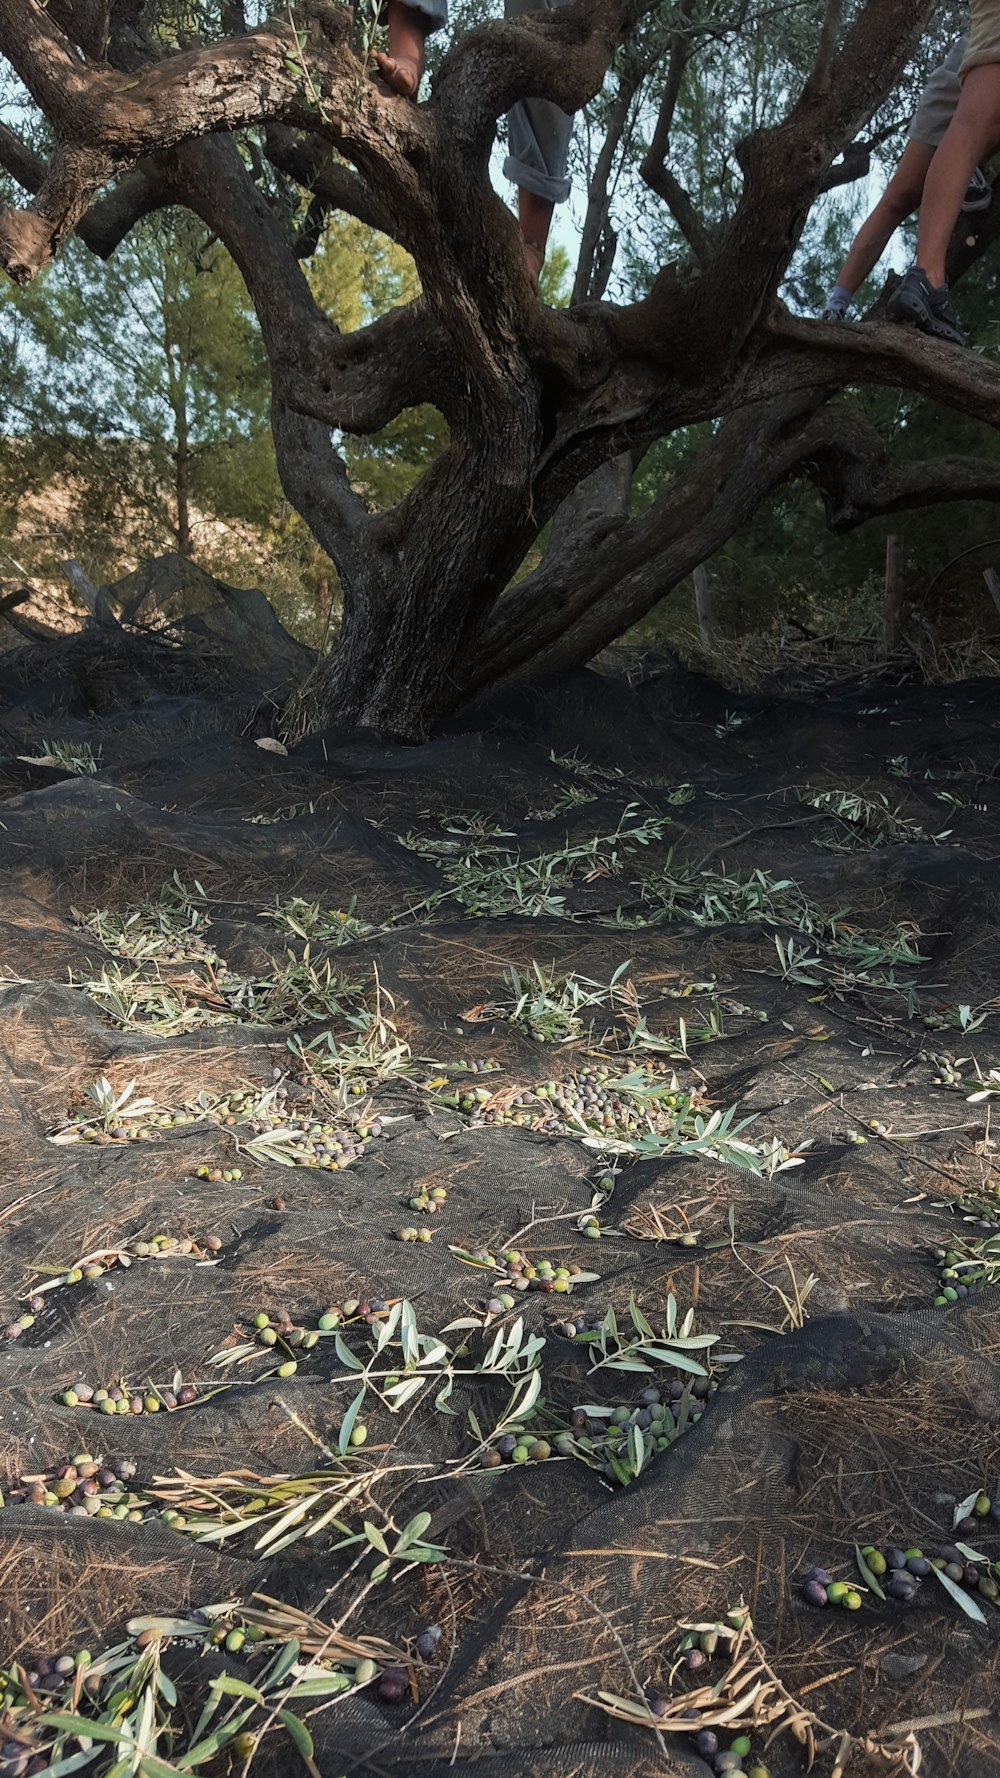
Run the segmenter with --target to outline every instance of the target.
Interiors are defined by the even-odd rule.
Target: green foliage
[[[392,309],[414,300],[420,291],[413,259],[393,241],[352,217],[341,215],[329,221],[318,250],[309,263],[309,281],[318,302],[342,332],[353,332]],[[345,439],[345,450],[352,481],[363,489],[372,506],[384,509],[397,503],[447,444],[447,427],[440,413],[426,405],[400,413],[388,426],[370,437]]]
[[[142,221],[105,266],[74,239],[44,277],[21,291],[6,283],[0,290],[0,368],[7,394],[5,431],[0,443],[0,538],[30,573],[56,579],[61,559],[78,555],[96,583],[117,578],[142,557],[179,549],[222,578],[263,586],[291,626],[318,642],[330,601],[331,566],[283,498],[269,425],[270,386],[265,352],[242,278],[228,253],[190,213],[172,209]],[[351,331],[419,293],[412,260],[392,242],[349,217],[332,218],[308,270],[317,298],[340,328]],[[404,412],[377,436],[349,443],[349,472],[376,508],[400,499],[444,446],[448,431],[437,411],[427,407]]]
[[[264,522],[277,505],[278,486],[267,428],[267,379],[263,350],[241,279],[229,255],[185,212],[167,212],[143,222],[105,267],[75,241],[43,279],[21,291],[7,285],[0,296],[0,327],[17,370],[0,468],[8,526],[20,494],[54,477],[72,493],[74,513],[60,523],[60,549],[68,529],[104,530],[120,551],[122,519],[140,549],[180,544],[179,475],[187,469],[190,504],[224,518]]]

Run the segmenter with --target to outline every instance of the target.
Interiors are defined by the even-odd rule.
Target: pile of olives
[[[493,1103],[495,1096],[486,1086],[435,1094],[437,1102],[464,1113],[471,1127],[510,1125],[556,1135],[606,1134],[611,1140],[632,1140],[662,1122],[664,1129],[673,1131],[676,1109],[688,1103],[690,1095],[681,1090],[658,1089],[655,1097],[633,1093],[616,1085],[621,1074],[610,1065],[573,1071],[563,1081],[547,1080],[503,1095],[502,1103]],[[667,1064],[646,1060],[643,1071],[651,1078],[671,1075]]]
[[[408,1202],[410,1209],[427,1214],[434,1214],[442,1209],[447,1199],[447,1189],[442,1184],[431,1187],[422,1185],[419,1191],[409,1198]]]
[[[585,1271],[577,1262],[566,1265],[545,1257],[532,1259],[517,1250],[503,1250],[495,1254],[486,1249],[467,1250],[451,1248],[458,1257],[466,1259],[480,1267],[493,1269],[499,1281],[509,1286],[510,1291],[532,1290],[558,1294],[571,1294],[576,1286],[596,1281],[596,1274]]]
[[[197,1238],[159,1234],[147,1241],[139,1240],[80,1262],[33,1290],[28,1300],[28,1308],[4,1328],[4,1339],[14,1340],[30,1329],[47,1305],[47,1297],[56,1290],[98,1280],[111,1270],[127,1270],[136,1259],[152,1259],[181,1257],[203,1262],[221,1250],[223,1243],[217,1235]]]
[[[453,1073],[481,1073],[499,1071],[501,1067],[501,1063],[494,1059],[474,1059],[445,1063],[443,1067],[449,1075]],[[424,1083],[429,1088],[435,1087],[443,1083],[436,1079]]]
[[[124,1110],[120,1119],[110,1116],[101,1122],[95,1122],[91,1110],[82,1108],[72,1112],[58,1132],[61,1142],[71,1139],[101,1146],[153,1139],[162,1130],[187,1127],[203,1121],[203,1114],[181,1110],[151,1109],[145,1118],[131,1117]]]
[[[689,1712],[696,1750],[720,1778],[727,1774],[740,1774],[744,1778],[771,1778],[763,1759],[753,1755],[751,1736],[743,1730],[734,1735],[711,1727],[695,1729],[699,1713],[696,1708]],[[717,1654],[728,1651],[730,1638],[714,1628],[689,1631],[682,1640],[679,1650],[686,1672],[700,1674]],[[651,1713],[655,1716],[666,1715],[674,1702],[669,1693],[663,1695],[650,1688],[647,1698]],[[731,1613],[727,1621],[730,1628],[739,1626],[741,1613]]]
[[[505,1464],[519,1465],[555,1457],[578,1459],[613,1483],[626,1485],[635,1478],[630,1458],[629,1433],[634,1428],[641,1432],[644,1453],[663,1451],[675,1440],[680,1430],[698,1421],[719,1385],[705,1377],[685,1383],[676,1382],[644,1388],[636,1401],[602,1409],[578,1407],[572,1411],[570,1424],[541,1435],[523,1430],[502,1435],[480,1459],[480,1467],[493,1470]]]
[[[139,1391],[133,1390],[122,1380],[107,1386],[92,1386],[84,1381],[76,1381],[58,1397],[60,1403],[67,1408],[85,1407],[107,1415],[138,1415],[155,1413],[162,1410],[170,1412],[192,1406],[198,1400],[199,1390],[194,1384],[164,1388],[148,1385]]]
[[[698,1422],[718,1387],[717,1383],[707,1378],[697,1378],[687,1383],[675,1382],[645,1387],[634,1404],[619,1404],[602,1415],[580,1408],[574,1410],[569,1431],[556,1435],[553,1444],[557,1454],[579,1458],[596,1468],[610,1481],[624,1483],[634,1479],[627,1458],[630,1428],[635,1428],[642,1433],[644,1446],[655,1451],[662,1451],[675,1441],[680,1429]]]
[[[974,1226],[982,1232],[981,1237],[957,1236],[950,1249],[937,1248],[934,1253],[939,1266],[938,1292],[934,1300],[937,1307],[948,1306],[996,1282],[1000,1274],[1000,1252],[990,1238],[1000,1231],[1000,1221],[990,1221],[984,1218],[976,1221]]]
[[[343,1170],[367,1152],[372,1140],[382,1136],[383,1127],[380,1118],[362,1119],[342,1129],[332,1122],[316,1120],[289,1100],[287,1087],[280,1083],[262,1104],[254,1094],[234,1094],[219,1102],[206,1121],[228,1127],[249,1124],[255,1135],[281,1133],[283,1155],[291,1165],[315,1167],[331,1171]]]
[[[904,1605],[913,1604],[924,1581],[936,1570],[944,1574],[948,1580],[990,1603],[1000,1603],[1000,1562],[981,1555],[975,1558],[965,1539],[979,1537],[984,1529],[1000,1526],[1000,1501],[981,1491],[976,1497],[971,1513],[959,1520],[954,1532],[964,1544],[942,1544],[934,1554],[914,1545],[910,1548],[863,1546],[860,1554],[869,1573],[882,1588],[887,1598]],[[849,1583],[836,1580],[822,1567],[810,1567],[801,1578],[800,1593],[806,1602],[815,1606],[839,1605],[849,1610],[861,1609],[861,1592]]]
[[[485,1469],[498,1468],[504,1463],[519,1465],[530,1462],[541,1462],[553,1456],[553,1447],[546,1438],[539,1438],[523,1432],[518,1435],[511,1433],[501,1436],[494,1447],[486,1451],[480,1459],[480,1466]]]
[[[808,1569],[802,1578],[801,1589],[802,1597],[806,1602],[819,1607],[829,1605],[838,1606],[849,1611],[858,1611],[862,1605],[861,1593],[847,1583],[835,1580],[824,1568],[813,1566]],[[872,1573],[879,1572],[873,1568]]]
[[[32,1705],[32,1697],[47,1708],[68,1709],[79,1694],[94,1695],[100,1688],[100,1682],[89,1673],[92,1657],[86,1649],[75,1656],[65,1653],[31,1655],[18,1666],[0,1672],[0,1778],[33,1778],[50,1770],[48,1753],[33,1750],[41,1738],[42,1731],[36,1729],[38,1702]],[[4,1736],[16,1726],[17,1739]]]
[[[742,1774],[744,1778],[770,1778],[769,1770],[760,1759],[752,1757],[752,1741],[750,1735],[740,1734],[729,1740],[727,1749],[722,1747],[719,1732],[706,1728],[697,1734],[694,1744],[701,1757],[711,1764],[713,1771],[722,1778],[727,1774]],[[749,1757],[751,1764],[743,1764]]]
[[[256,1342],[266,1348],[280,1347],[288,1353],[287,1359],[277,1367],[277,1375],[282,1378],[293,1376],[298,1368],[294,1353],[314,1351],[324,1337],[332,1337],[347,1324],[372,1326],[389,1313],[393,1304],[376,1298],[366,1301],[350,1298],[339,1304],[330,1305],[316,1319],[313,1326],[295,1322],[286,1308],[271,1312],[262,1309],[251,1319]]]
[[[97,1145],[152,1139],[159,1131],[201,1123],[220,1128],[249,1130],[251,1137],[280,1133],[283,1157],[289,1165],[315,1167],[332,1171],[345,1169],[367,1151],[372,1140],[383,1135],[382,1121],[376,1116],[349,1121],[346,1127],[314,1118],[308,1109],[297,1105],[282,1080],[265,1094],[238,1091],[211,1099],[204,1095],[184,1109],[153,1108],[145,1117],[128,1118],[126,1109],[120,1119],[110,1118],[98,1123],[87,1108],[75,1110],[57,1133],[61,1142],[72,1138]],[[242,1178],[241,1170],[214,1168],[202,1162],[195,1176],[215,1182]]]
[[[4,1503],[8,1508],[24,1504],[48,1507],[76,1516],[123,1519],[138,1522],[147,1516],[148,1501],[128,1489],[127,1484],[135,1474],[136,1466],[133,1460],[95,1457],[85,1451],[48,1472],[20,1476],[6,1492]]]

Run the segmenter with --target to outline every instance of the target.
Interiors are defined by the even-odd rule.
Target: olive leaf
[[[880,1599],[885,1601],[885,1594],[879,1581],[870,1568],[859,1546],[855,1544],[855,1554],[857,1566],[862,1579],[867,1587]]]
[[[314,1744],[311,1734],[300,1718],[287,1708],[283,1708],[278,1711],[278,1719],[287,1730],[298,1751],[306,1760],[311,1761],[314,1754]]]
[[[932,1571],[945,1589],[958,1604],[969,1618],[983,1625],[987,1623],[986,1617],[977,1602],[942,1570],[935,1567]]]
[[[338,1439],[338,1454],[342,1456],[346,1454],[350,1447],[351,1436],[366,1395],[366,1390],[363,1385],[345,1413],[340,1429]]]
[[[970,1515],[981,1491],[977,1488],[960,1503],[955,1507],[953,1517],[953,1528],[957,1526],[961,1520]]]

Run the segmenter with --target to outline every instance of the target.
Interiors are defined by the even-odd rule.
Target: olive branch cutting
[[[806,1749],[807,1770],[811,1770],[818,1755],[834,1754],[830,1778],[841,1778],[858,1756],[883,1773],[885,1778],[914,1778],[921,1768],[922,1752],[912,1726],[857,1736],[826,1723],[787,1689],[770,1664],[743,1602],[723,1622],[682,1623],[678,1629],[687,1634],[715,1633],[720,1641],[729,1644],[729,1665],[721,1680],[679,1693],[655,1712],[644,1699],[626,1698],[604,1691],[574,1696],[617,1719],[663,1732],[698,1733],[705,1729],[742,1727],[770,1730],[765,1747],[787,1731]]]

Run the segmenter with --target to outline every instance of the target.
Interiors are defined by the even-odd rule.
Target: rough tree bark
[[[837,394],[862,381],[912,388],[995,425],[1000,421],[1000,369],[973,355],[877,324],[862,329],[794,319],[775,296],[816,193],[833,182],[934,10],[933,0],[865,0],[848,29],[829,0],[810,77],[783,122],[737,144],[744,194],[725,230],[709,231],[669,165],[670,132],[692,42],[689,0],[674,0],[662,108],[642,173],[687,238],[698,275],[666,264],[643,301],[622,307],[593,300],[605,214],[609,159],[604,156],[591,217],[586,281],[568,312],[542,308],[527,285],[513,217],[489,187],[488,163],[498,117],[520,96],[537,93],[573,112],[595,96],[614,62],[620,83],[611,125],[623,129],[636,78],[635,43],[649,0],[579,0],[551,15],[489,22],[464,35],[445,56],[428,103],[418,106],[379,93],[353,55],[349,9],[330,0],[293,0],[288,24],[247,31],[239,0],[225,0],[215,40],[171,46],[148,32],[143,0],[0,0],[0,49],[48,121],[54,145],[47,163],[0,129],[0,162],[33,197],[0,213],[0,266],[18,281],[37,275],[73,229],[98,253],[110,253],[142,214],[165,203],[189,206],[234,254],[256,310],[272,371],[274,440],[284,489],[337,565],[344,593],[343,629],[326,678],[322,715],[417,737],[475,693],[509,676],[587,660],[702,562],[789,475],[811,477],[836,528],[925,500],[1000,496],[1000,474],[992,463],[958,459],[895,469],[878,438]],[[315,304],[298,259],[335,206],[375,223],[413,253],[424,293],[417,301],[346,337]],[[419,402],[434,402],[450,428],[447,450],[394,510],[372,514],[350,484],[337,436],[371,433]],[[654,440],[703,420],[719,421],[699,458],[640,515],[629,515],[631,472]],[[268,162],[312,199],[307,227],[295,231],[262,173]],[[512,582],[526,552],[551,521],[548,549],[534,573]]]

